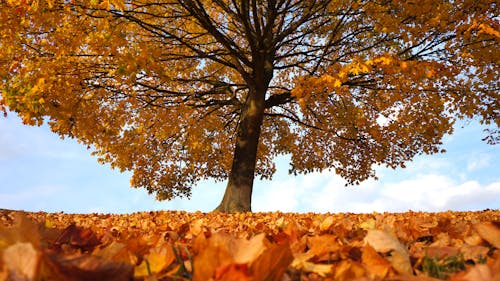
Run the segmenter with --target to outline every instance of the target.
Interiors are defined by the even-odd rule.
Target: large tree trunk
[[[234,151],[232,168],[229,177],[229,179],[222,202],[215,210],[227,213],[246,212],[251,212],[251,201],[258,146],[264,112],[264,99],[266,89],[262,89],[255,91],[250,91],[248,98],[242,111],[237,133],[237,137]]]

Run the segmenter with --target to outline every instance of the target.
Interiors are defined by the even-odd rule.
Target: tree
[[[290,172],[294,174],[332,169],[353,185],[375,175],[373,166],[382,164],[394,168],[401,166],[419,153],[439,153],[442,136],[452,132],[452,125],[457,118],[478,118],[482,123],[499,125],[499,20],[496,0],[421,1],[294,0],[171,0],[167,1],[147,0],[8,0],[2,3],[0,26],[0,72],[2,93],[0,105],[18,113],[26,124],[41,124],[45,119],[55,133],[77,139],[94,150],[99,159],[121,170],[133,170],[131,186],[145,188],[159,199],[170,199],[176,196],[189,196],[191,186],[201,179],[228,180],[225,194],[217,210],[227,212],[250,211],[254,175],[268,180],[276,170],[272,158],[281,154],[291,154]],[[486,138],[491,144],[499,141],[499,130],[488,131]]]

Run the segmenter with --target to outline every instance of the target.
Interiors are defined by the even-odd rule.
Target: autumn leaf
[[[319,227],[321,231],[326,231],[332,226],[335,221],[335,220],[333,216],[328,216],[322,221]]]
[[[254,177],[270,179],[276,171],[274,160],[278,155],[289,155],[291,175],[332,170],[352,186],[376,176],[378,166],[403,167],[418,155],[440,153],[443,137],[452,133],[456,120],[471,119],[493,126],[484,139],[491,144],[499,137],[498,90],[500,37],[497,0],[413,1],[252,1],[212,1],[204,0],[140,1],[106,0],[56,1],[3,0],[0,13],[0,112],[15,111],[25,125],[47,124],[51,131],[63,137],[74,138],[91,149],[99,161],[119,170],[131,172],[130,186],[144,189],[161,201],[190,195],[194,185],[208,178],[227,183],[224,195],[216,209],[224,213],[251,212]],[[194,237],[205,231],[203,217],[184,222]],[[330,213],[317,227],[327,233],[335,224]]]
[[[217,268],[215,274],[215,280],[220,281],[250,281],[249,271],[247,265],[243,264],[231,263],[231,264],[223,266]]]
[[[46,269],[44,272],[44,278],[48,279],[71,280],[100,280],[121,281],[130,280],[133,275],[133,267],[130,263],[118,262],[91,255],[62,256],[53,254],[48,256],[44,261]]]
[[[408,274],[412,274],[413,270],[410,261],[409,256],[407,251],[396,237],[384,231],[372,229],[373,230],[368,230],[368,232],[364,239],[364,242],[372,247],[378,252],[388,254],[386,253],[391,253],[387,258],[391,263],[395,270],[401,273]]]
[[[365,270],[363,266],[359,263],[348,260],[342,260],[335,268],[335,272],[333,276],[334,280],[344,281],[351,280],[362,277],[365,275]]]
[[[387,276],[391,268],[391,263],[378,254],[368,243],[362,249],[362,262],[366,267],[368,272],[370,272],[369,276],[373,278],[373,277],[378,278],[383,278]]]
[[[307,247],[309,248],[308,253],[309,253],[315,256],[317,261],[321,261],[330,260],[338,258],[338,251],[340,250],[341,246],[338,241],[337,237],[333,235],[323,235],[319,236],[315,236],[307,238]]]
[[[18,242],[8,247],[4,250],[2,256],[4,266],[5,265],[7,273],[7,280],[25,280],[32,281],[37,280],[39,266],[41,258],[41,253],[35,249],[31,243],[25,242]]]
[[[142,263],[135,267],[134,272],[134,277],[144,277],[155,274],[159,273],[168,267],[176,258],[174,253],[172,249],[172,245],[166,243],[150,249],[149,253],[143,259]]]
[[[265,281],[302,280],[329,281],[333,280],[424,281],[438,281],[437,277],[457,281],[496,280],[500,274],[500,262],[498,250],[478,228],[494,225],[500,215],[498,211],[425,213],[421,212],[370,214],[318,214],[267,213],[228,215],[219,213],[145,212],[123,215],[43,213],[22,213],[0,209],[0,280],[12,280],[19,277],[25,280],[180,280],[210,280]],[[99,237],[118,227],[121,235],[108,235],[104,243]],[[326,230],[319,226],[328,216],[335,220]],[[193,233],[193,221],[202,230],[197,237]],[[358,226],[367,221],[376,228]],[[33,231],[33,237],[29,237],[27,230]]]
[[[72,247],[80,249],[84,251],[90,251],[98,245],[102,243],[101,242],[94,232],[91,229],[79,227],[74,224],[70,224],[67,228],[63,230],[63,231],[54,243],[54,247],[59,247],[64,244],[66,244]]]
[[[500,249],[500,227],[498,222],[487,222],[483,223],[475,224],[474,227],[475,229],[481,237],[489,243],[494,246],[498,249]]]
[[[258,259],[253,262],[251,267],[252,277],[255,281],[261,280],[272,281],[280,281],[285,271],[293,260],[293,256],[288,244],[284,243],[285,244],[270,245],[267,250],[260,255]]]
[[[207,280],[213,277],[217,268],[231,263],[244,264],[250,265],[254,261],[267,249],[265,238],[264,234],[257,235],[250,240],[242,239],[236,239],[226,234],[220,233],[216,233],[207,239],[203,235],[199,236],[196,240],[194,249],[197,254],[194,258],[194,267],[198,269],[194,273],[193,280]]]

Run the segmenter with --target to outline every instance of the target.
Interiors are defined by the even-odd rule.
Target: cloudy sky
[[[463,127],[457,126],[455,133],[446,137],[444,147],[448,153],[429,156],[419,156],[404,169],[395,170],[384,168],[377,169],[379,181],[369,180],[356,187],[345,187],[342,178],[327,172],[295,177],[287,174],[288,166],[286,158],[277,159],[278,171],[272,181],[257,181],[254,187],[253,211],[312,212],[380,212],[466,210],[499,209],[500,203],[500,147],[488,145],[480,140],[484,136],[483,127],[471,122]],[[62,140],[45,126],[37,127],[24,126],[14,113],[10,113],[7,118],[0,117],[0,208],[19,209],[30,211],[81,213],[97,212],[104,213],[125,213],[154,210],[165,210],[210,211],[217,206],[224,192],[225,183],[203,182],[193,188],[193,198],[158,202],[144,190],[129,188],[129,173],[122,174],[105,165],[100,165],[85,147],[70,139]]]

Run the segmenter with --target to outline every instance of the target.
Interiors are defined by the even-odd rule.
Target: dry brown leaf
[[[54,246],[60,247],[62,245],[68,245],[72,247],[80,249],[84,251],[89,251],[93,249],[97,246],[101,244],[100,240],[94,232],[90,229],[77,226],[73,223],[66,227],[54,243]]]
[[[134,277],[145,277],[152,274],[156,274],[167,268],[175,259],[175,255],[170,244],[165,243],[157,247],[150,249],[150,253],[144,257],[144,259],[142,263],[134,268]]]
[[[368,244],[362,248],[362,264],[364,264],[366,268],[370,273],[370,277],[383,278],[388,274],[390,269],[392,265],[389,261],[382,257]]]
[[[434,258],[442,259],[446,257],[457,255],[459,252],[459,248],[448,246],[431,246],[426,249],[425,250],[425,254],[427,257]]]
[[[41,257],[41,253],[35,249],[31,243],[27,242],[18,242],[6,248],[3,252],[2,258],[8,272],[8,280],[23,280],[27,281],[36,280],[36,278]]]
[[[367,234],[364,239],[365,244],[369,244],[378,252],[382,253],[386,253],[391,251],[406,252],[406,250],[399,241],[396,237],[390,234],[385,231],[371,229],[373,230],[368,230]]]
[[[399,241],[397,238],[390,234],[385,231],[379,230],[368,230],[368,232],[364,239],[364,242],[372,247],[378,252],[383,253],[390,253],[390,255],[385,259],[389,260],[396,271],[402,274],[412,274],[413,270],[410,262],[409,255],[407,251]]]
[[[494,246],[498,249],[500,249],[500,223],[496,222],[484,222],[473,225],[475,229],[481,237],[489,243]]]
[[[335,218],[333,216],[329,216],[323,220],[320,224],[320,231],[325,231],[329,229],[333,224],[335,222]]]
[[[229,248],[228,249],[233,255],[234,261],[237,263],[245,263],[250,264],[258,258],[261,254],[267,250],[269,243],[265,237],[266,236],[263,232],[253,237],[249,240],[243,239],[230,239],[231,243],[228,243]]]
[[[201,234],[204,231],[205,227],[206,224],[205,219],[198,219],[194,221],[189,225],[189,231],[192,235],[197,236]]]
[[[329,260],[333,259],[332,254],[337,254],[336,252],[342,247],[337,240],[337,237],[333,235],[321,235],[319,236],[313,236],[307,238],[307,245],[309,249],[308,252],[316,256],[318,261]]]
[[[12,227],[0,227],[0,250],[4,249],[5,247],[13,244],[19,242],[28,242],[32,244],[35,248],[40,248],[41,237],[40,232],[42,225],[38,223],[30,218],[23,212],[16,212],[13,216],[13,221],[14,223]]]
[[[48,271],[44,271],[44,279],[49,280],[98,280],[121,281],[125,281],[130,280],[133,276],[133,266],[128,263],[112,261],[98,256],[88,255],[60,256],[58,255],[51,255],[46,259],[44,259],[44,266],[50,267]]]
[[[0,217],[0,280],[5,281],[9,272],[2,259],[6,249],[9,256],[16,243],[30,243],[41,257],[35,274],[37,278],[47,280],[78,280],[93,279],[130,280],[135,267],[137,279],[152,281],[176,278],[180,281],[195,280],[262,280],[281,281],[286,280],[323,281],[341,280],[386,281],[392,280],[411,281],[436,281],[437,279],[426,276],[421,263],[424,256],[442,258],[459,254],[477,264],[485,261],[491,275],[491,281],[500,281],[500,251],[496,249],[486,231],[500,216],[498,211],[477,212],[412,213],[396,214],[336,214],[332,215],[267,213],[228,215],[179,212],[146,212],[127,215],[101,215],[97,214],[79,215],[36,213],[26,213],[17,217],[12,225],[11,215]],[[451,275],[451,280],[462,281],[489,277],[485,268],[468,266],[468,270]],[[413,270],[409,258],[416,262]],[[20,250],[15,255],[22,259]],[[403,244],[411,246],[409,252]],[[176,254],[171,251],[174,243]],[[373,225],[381,230],[373,230]]]
[[[254,261],[251,267],[253,280],[256,281],[276,281],[280,280],[283,274],[293,260],[293,256],[288,244],[275,244],[270,246],[258,259]]]
[[[222,265],[232,263],[232,255],[228,251],[224,241],[224,236],[217,235],[213,236],[211,240],[205,238],[204,235],[199,235],[195,240],[193,247],[193,252],[196,254],[193,259],[193,268],[195,268],[193,277],[193,281],[206,281],[213,277],[216,269]]]
[[[131,262],[131,254],[128,250],[126,244],[114,241],[112,243],[101,249],[96,249],[98,250],[94,251],[94,255],[99,256],[103,258],[108,260],[112,260],[122,262]]]
[[[413,270],[409,257],[405,252],[404,252],[395,251],[391,252],[391,256],[386,257],[391,263],[394,269],[401,274],[413,274]]]
[[[265,234],[262,233],[249,240],[242,238],[235,238],[227,234],[219,233],[215,233],[209,238],[203,241],[202,237],[197,244],[197,250],[199,254],[194,257],[194,267],[196,268],[193,280],[207,280],[212,277],[216,269],[223,265],[231,263],[244,264],[251,265],[268,247],[269,242],[265,239]]]
[[[249,271],[247,265],[245,264],[232,263],[228,265],[224,265],[216,269],[215,276],[215,280],[218,281],[250,281],[251,279],[249,275]]]
[[[439,279],[427,276],[428,275],[421,275],[417,276],[405,274],[400,274],[402,275],[398,275],[386,278],[384,281],[442,281],[442,279]]]
[[[476,262],[478,262],[480,258],[481,259],[487,257],[489,250],[489,248],[484,246],[473,246],[465,244],[460,247],[459,251],[463,254],[463,258],[466,260],[472,260]]]
[[[335,268],[335,272],[333,276],[333,279],[337,281],[344,281],[351,280],[356,278],[360,278],[365,276],[366,272],[364,268],[360,263],[348,260],[342,260]]]

